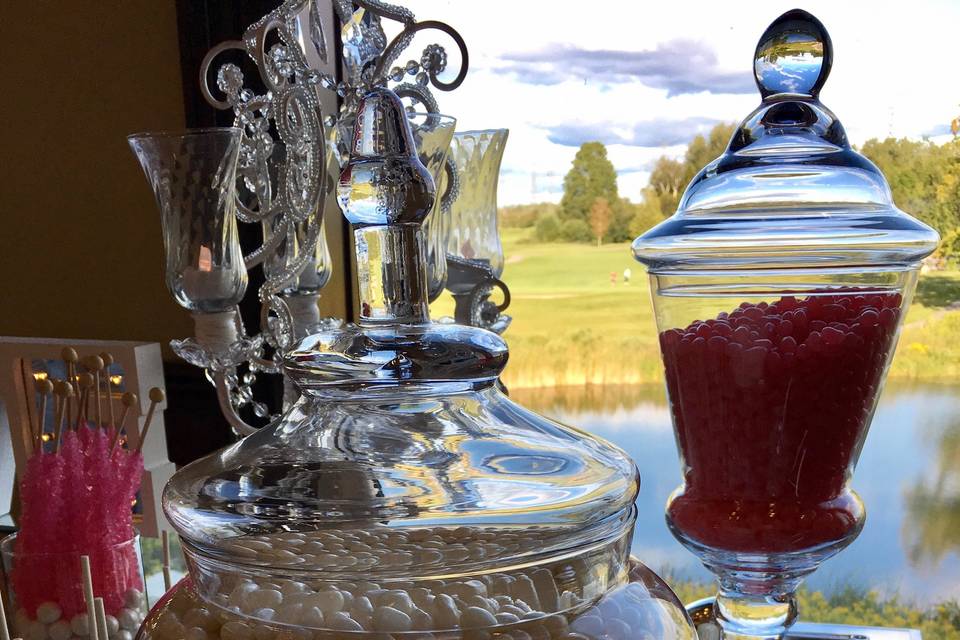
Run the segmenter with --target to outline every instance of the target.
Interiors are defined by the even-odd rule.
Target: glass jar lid
[[[819,93],[829,75],[833,57],[831,40],[820,20],[800,9],[787,12],[774,21],[761,36],[754,57],[754,76],[763,101],[736,129],[724,154],[703,168],[688,185],[675,215],[636,239],[632,246],[636,259],[654,270],[903,266],[914,264],[935,250],[939,238],[934,230],[895,207],[889,186],[878,168],[851,147],[839,119],[819,101]]]

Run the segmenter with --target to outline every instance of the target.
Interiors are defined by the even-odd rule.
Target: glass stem
[[[733,590],[721,588],[717,596],[715,606],[716,619],[723,631],[723,640],[782,640],[789,628],[796,621],[798,612],[794,591],[781,595],[752,595]]]
[[[398,224],[389,226],[369,226],[355,229],[355,245],[357,257],[361,323],[382,322],[419,324],[429,320],[427,279],[425,265],[425,248],[420,224]]]

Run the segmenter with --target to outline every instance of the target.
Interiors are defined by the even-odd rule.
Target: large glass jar
[[[141,640],[309,638],[348,638],[693,640],[696,636],[685,610],[664,582],[629,556],[639,478],[633,461],[613,445],[530,412],[509,399],[496,383],[507,359],[506,345],[497,335],[479,328],[429,322],[422,224],[433,203],[433,181],[420,160],[400,101],[387,90],[374,90],[360,104],[350,161],[341,174],[338,199],[356,234],[361,321],[310,336],[285,356],[285,370],[303,395],[280,420],[226,449],[181,469],[166,487],[163,506],[181,538],[191,576],[154,609],[141,631]]]
[[[738,126],[725,153],[707,166],[690,182],[676,214],[634,241],[634,254],[648,267],[672,416],[682,463],[683,482],[668,500],[667,521],[674,535],[718,577],[719,589],[715,611],[726,638],[781,638],[797,617],[795,591],[804,577],[855,539],[865,521],[864,505],[849,485],[917,279],[920,260],[936,249],[937,233],[895,207],[882,172],[850,146],[838,118],[817,99],[832,64],[831,40],[822,24],[809,13],[795,9],[778,18],[760,38],[753,64],[763,103]]]

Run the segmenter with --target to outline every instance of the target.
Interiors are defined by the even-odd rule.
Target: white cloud
[[[559,199],[557,188],[577,149],[550,141],[551,133],[602,126],[610,142],[627,142],[609,147],[610,158],[620,170],[620,193],[635,200],[646,181],[644,164],[661,155],[677,155],[683,147],[644,146],[657,142],[672,143],[687,122],[691,137],[700,131],[695,123],[742,120],[759,102],[759,95],[701,92],[674,95],[681,86],[654,72],[662,68],[682,69],[694,59],[704,61],[709,68],[679,73],[693,91],[716,79],[714,90],[742,90],[737,74],[750,73],[756,40],[774,17],[795,6],[793,0],[748,1],[735,4],[698,1],[654,4],[615,0],[586,10],[580,5],[542,1],[488,0],[482,3],[455,0],[405,0],[418,18],[448,21],[463,34],[470,51],[471,69],[464,84],[453,93],[436,93],[442,111],[458,117],[460,129],[506,127],[512,129],[504,159],[499,195],[500,204]],[[960,85],[952,81],[950,62],[954,56],[955,28],[960,22],[960,3],[939,0],[852,2],[810,0],[803,6],[825,23],[834,43],[834,68],[822,94],[824,103],[837,114],[854,144],[886,135],[917,137],[939,131],[960,112]],[[594,59],[584,61],[568,73],[542,56],[548,51],[625,52],[637,81],[623,81],[626,74],[600,74]],[[525,63],[550,67],[555,84],[521,82],[515,69]],[[659,138],[636,134],[641,123],[658,123],[671,134]],[[657,69],[651,70],[650,52],[657,52]],[[419,48],[410,48],[408,57],[419,57]],[[423,36],[419,47],[435,39]],[[587,78],[577,71],[597,71]],[[688,42],[689,54],[677,43]]]

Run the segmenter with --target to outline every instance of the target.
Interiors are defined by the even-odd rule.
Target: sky
[[[740,122],[761,102],[751,72],[756,41],[771,21],[796,6],[815,14],[829,30],[834,48],[833,68],[820,100],[840,118],[853,145],[874,137],[928,137],[938,143],[949,139],[949,122],[960,114],[960,75],[956,66],[960,24],[960,0],[861,1],[699,1],[647,2],[620,0],[594,3],[559,0],[403,0],[419,20],[441,20],[459,30],[469,48],[470,68],[465,82],[454,92],[434,91],[441,112],[458,117],[457,130],[509,128],[510,136],[502,163],[498,198],[501,205],[560,200],[563,177],[581,143],[596,140],[603,142],[618,173],[619,194],[637,202],[658,156],[682,157],[687,141],[721,121]],[[421,48],[432,41],[453,45],[441,35],[421,36],[399,59],[418,58]]]

